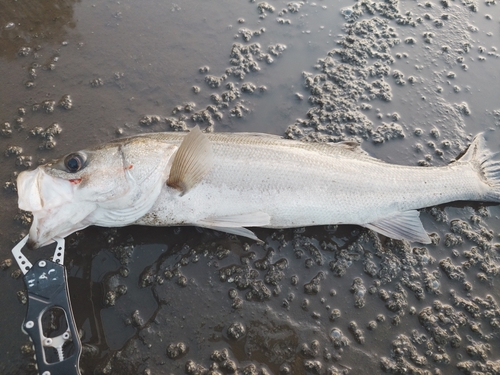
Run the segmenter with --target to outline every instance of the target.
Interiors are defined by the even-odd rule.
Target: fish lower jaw
[[[42,247],[50,244],[56,241],[52,239],[36,239],[31,238],[32,236],[30,235],[26,246],[31,250],[35,250]]]

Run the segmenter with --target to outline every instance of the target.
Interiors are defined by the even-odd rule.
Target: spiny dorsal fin
[[[431,243],[430,239],[422,225],[421,221],[419,217],[419,212],[415,210],[410,210],[379,220],[375,222],[363,225],[363,226],[388,237],[400,240],[405,240],[427,244]]]
[[[198,183],[209,173],[212,168],[214,163],[213,158],[213,152],[211,144],[206,135],[201,132],[197,125],[184,138],[174,158],[167,184],[167,185],[181,191],[183,195]]]
[[[361,147],[359,142],[355,141],[340,141],[342,142],[333,143],[336,145],[345,147],[347,149],[353,150],[353,151]]]
[[[328,143],[330,144],[337,147],[341,147],[347,150],[360,154],[370,156],[367,152],[362,149],[360,143],[356,141],[340,141],[342,142],[332,143]]]

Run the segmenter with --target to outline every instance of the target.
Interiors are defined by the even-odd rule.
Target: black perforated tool
[[[21,252],[28,239],[28,235],[11,250],[24,276],[24,281],[28,295],[28,308],[25,320],[22,327],[23,331],[29,335],[34,345],[39,375],[80,375],[79,366],[79,360],[81,353],[81,343],[76,327],[69,297],[67,275],[64,265],[64,239],[56,239],[57,245],[52,260],[39,260],[33,266]]]

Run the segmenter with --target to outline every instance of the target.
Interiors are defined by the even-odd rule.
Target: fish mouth
[[[73,208],[66,206],[57,209],[47,212],[41,211],[33,212],[33,221],[29,231],[29,235],[27,245],[28,249],[37,249],[55,242],[55,238],[63,238],[79,230],[86,228],[89,224],[85,222],[85,217],[89,215],[82,206],[79,213],[72,214]]]
[[[54,242],[54,238],[59,237],[63,238],[68,235],[89,225],[84,219],[96,209],[96,205],[90,202],[74,202],[74,187],[69,181],[51,176],[45,172],[43,167],[38,167],[37,169],[20,173],[17,180],[18,200],[18,205],[20,209],[31,212],[34,217],[29,232],[29,238],[27,246],[32,249],[36,249]]]
[[[18,205],[20,209],[31,212],[46,211],[70,202],[74,196],[74,189],[69,181],[59,178],[53,177],[46,173],[44,167],[41,166],[32,171],[24,171],[19,174],[17,179]]]
[[[27,248],[31,250],[35,250],[46,245],[48,245],[52,242],[56,242],[54,241],[48,242],[50,243],[41,244],[35,240],[28,239],[27,243],[26,244]]]

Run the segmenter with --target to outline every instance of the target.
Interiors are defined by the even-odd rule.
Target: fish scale
[[[230,135],[208,135],[213,147],[215,165],[202,184],[196,187],[183,199],[173,199],[169,188],[165,187],[152,210],[156,216],[165,218],[157,224],[148,221],[147,217],[139,220],[138,224],[153,225],[175,225],[177,219],[190,224],[209,216],[222,216],[254,211],[265,211],[272,217],[268,227],[286,227],[329,224],[336,223],[365,224],[398,211],[403,211],[435,205],[447,201],[480,199],[484,187],[480,186],[475,171],[466,163],[459,162],[449,166],[429,168],[391,165],[362,154],[347,150],[342,146],[301,143],[278,139],[269,140],[261,137],[249,140],[246,136]]]

